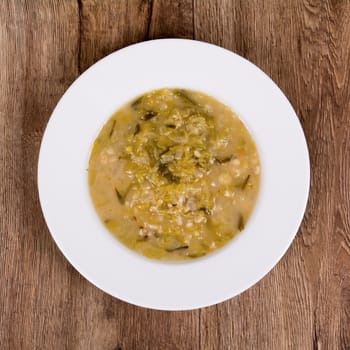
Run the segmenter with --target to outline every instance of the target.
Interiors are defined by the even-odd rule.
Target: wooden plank
[[[59,252],[49,235],[40,210],[36,185],[36,173],[39,147],[44,128],[55,105],[65,90],[78,74],[76,57],[78,32],[78,13],[76,3],[71,1],[51,2],[44,0],[28,2],[14,0],[0,2],[0,83],[1,87],[0,102],[1,137],[0,142],[1,164],[1,187],[0,284],[0,348],[5,349],[64,349],[70,340],[70,325],[76,321],[69,315],[70,301],[70,276],[73,270]]]
[[[146,36],[150,39],[167,38],[178,38],[193,39],[194,34],[193,17],[193,0],[153,0],[149,17],[148,35]]]
[[[116,50],[134,43],[147,39],[147,37],[151,23],[152,2],[139,0],[121,1],[117,1],[107,0],[103,1],[97,0],[79,0],[80,22],[80,39],[79,68],[81,72],[100,59]]]
[[[350,108],[350,38],[349,34],[350,28],[350,2],[339,1],[329,6],[330,11],[328,32],[329,52],[327,60],[328,75],[324,78],[328,83],[324,84],[323,97],[326,106],[331,106],[328,117],[333,119],[334,138],[330,141],[336,143],[336,148],[334,153],[328,155],[327,161],[334,164],[335,172],[334,187],[328,190],[334,199],[334,205],[332,213],[334,222],[330,239],[332,246],[330,256],[332,267],[329,273],[330,285],[332,293],[326,300],[333,298],[333,303],[325,303],[329,307],[321,309],[321,324],[329,327],[330,336],[320,340],[331,348],[333,338],[337,337],[340,349],[350,349],[350,343],[350,189]],[[327,313],[333,316],[328,320]],[[327,144],[331,139],[326,139]]]

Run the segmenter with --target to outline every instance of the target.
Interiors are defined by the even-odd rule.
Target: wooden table
[[[199,0],[109,1],[99,0],[1,0],[0,5],[0,157],[1,162],[0,271],[0,349],[143,349],[279,349],[350,349],[350,62],[350,1],[271,0],[211,1]],[[272,77],[287,95],[299,116],[308,141],[312,170],[310,199],[304,221],[294,242],[279,264],[260,282],[238,297],[213,307],[187,312],[159,312],[132,306],[108,296],[81,277],[63,257],[51,238],[41,213],[36,184],[38,152],[42,135],[53,108],[69,85],[85,70],[100,58],[127,45],[149,39],[163,37],[193,38],[217,44],[238,53],[256,64]]]

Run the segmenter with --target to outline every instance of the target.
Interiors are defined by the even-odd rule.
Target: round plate
[[[38,168],[38,183],[41,206],[51,234],[61,251],[74,267],[89,281],[107,293],[120,299],[139,306],[165,310],[184,310],[208,306],[231,298],[247,289],[268,273],[284,254],[294,238],[302,219],[307,201],[309,186],[309,158],[305,138],[296,114],[287,99],[271,79],[252,63],[229,51],[213,45],[197,41],[173,39],[165,39],[145,42],[127,47],[104,58],[91,67],[74,82],[61,99],[53,112],[42,140]],[[87,169],[89,154],[93,141],[108,118],[121,106],[135,97],[147,91],[164,87],[180,87],[200,91],[212,96],[232,108],[250,130],[256,142],[261,162],[261,187],[255,209],[244,230],[223,248],[203,258],[183,263],[167,263],[150,260],[126,248],[107,231],[96,214],[89,195],[87,181]]]

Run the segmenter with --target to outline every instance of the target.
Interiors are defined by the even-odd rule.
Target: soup
[[[162,89],[149,92],[128,103],[116,112],[103,127],[93,145],[90,157],[88,171],[90,195],[97,212],[107,229],[126,246],[150,258],[169,261],[193,259],[203,256],[223,246],[239,232],[243,230],[255,204],[259,188],[260,164],[256,146],[250,134],[239,118],[229,108],[210,96],[194,91],[179,89]]]

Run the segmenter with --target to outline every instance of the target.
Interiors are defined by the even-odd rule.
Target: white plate
[[[309,186],[309,162],[307,146],[303,132],[295,112],[285,96],[272,80],[253,64],[239,56],[220,47],[197,41],[173,39],[165,39],[140,43],[120,50],[99,61],[78,78],[61,98],[48,123],[41,145],[38,169],[38,183],[41,206],[49,229],[59,248],[74,267],[89,281],[107,293],[135,305],[164,310],[184,310],[208,306],[231,298],[244,291],[265,276],[281,258],[291,243],[301,222],[307,202]],[[250,130],[257,145],[262,166],[261,187],[256,207],[244,231],[223,248],[207,257],[184,263],[163,263],[150,260],[127,249],[108,232],[98,218],[89,196],[87,182],[87,164],[92,143],[106,120],[123,104],[146,91],[164,87],[181,87],[201,91],[216,98],[232,108],[241,118]]]

